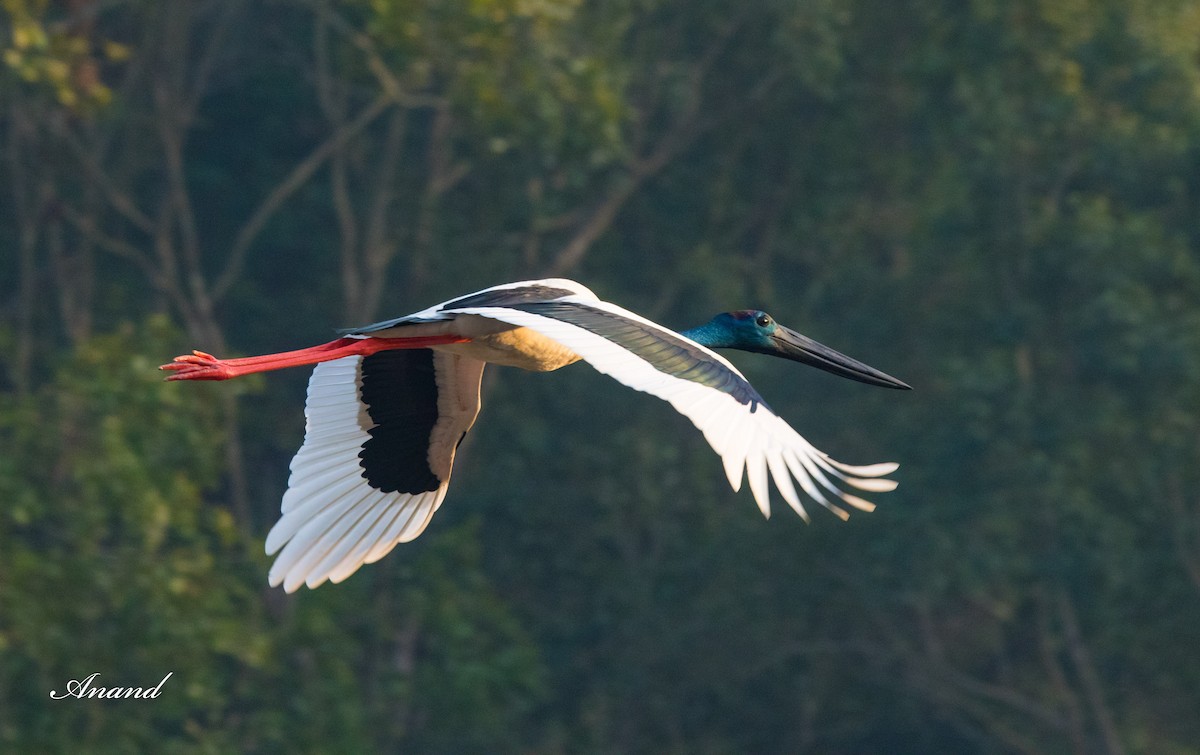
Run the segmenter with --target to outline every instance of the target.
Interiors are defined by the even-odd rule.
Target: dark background
[[[343,2],[5,0],[0,18],[0,749],[16,752],[908,752],[1189,753],[1200,744],[1200,7],[1184,0],[769,0],[749,4],[700,0],[347,0]],[[335,328],[402,314],[497,282],[566,275],[625,307],[682,330],[726,309],[765,308],[784,323],[912,384],[908,395],[867,387],[776,359],[733,355],[770,404],[819,448],[850,464],[899,460],[901,487],[844,524],[819,509],[808,527],[782,505],[764,522],[746,491],[734,495],[705,440],[668,406],[578,366],[545,376],[491,369],[480,422],[463,449],[448,499],[423,536],[341,584],[288,596],[267,587],[263,546],[302,435],[305,369],[220,384],[163,384],[155,366],[194,347],[231,357],[326,342]],[[158,700],[49,700],[48,692],[97,671],[99,684],[149,686],[173,671]]]

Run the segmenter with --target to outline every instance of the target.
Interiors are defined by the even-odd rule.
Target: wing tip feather
[[[842,500],[849,505],[861,511],[869,513],[875,511],[876,505],[871,502],[851,494],[843,492],[841,496]]]

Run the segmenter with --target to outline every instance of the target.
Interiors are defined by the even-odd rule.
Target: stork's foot
[[[162,365],[158,369],[174,373],[166,377],[167,381],[184,380],[226,380],[237,376],[242,373],[236,370],[226,361],[202,351],[194,350],[192,354],[176,356],[173,362]]]

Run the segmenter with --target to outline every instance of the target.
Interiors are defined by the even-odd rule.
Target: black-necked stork
[[[173,372],[167,380],[222,380],[251,373],[316,363],[307,391],[305,441],[292,461],[281,517],[266,537],[266,553],[281,551],[269,573],[270,584],[292,592],[304,583],[313,589],[327,580],[336,583],[422,533],[445,496],[456,450],[479,413],[482,370],[489,363],[539,371],[553,371],[581,359],[625,385],[666,400],[698,427],[721,458],[732,488],[739,491],[745,468],[752,494],[765,516],[769,516],[768,470],[782,496],[801,517],[808,519],[792,480],[809,496],[844,519],[849,515],[829,497],[865,511],[874,510],[871,503],[839,489],[839,482],[865,491],[886,492],[897,484],[881,478],[898,468],[894,462],[852,467],[835,461],[812,446],[775,413],[735,367],[711,349],[732,348],[793,359],[848,378],[883,387],[908,389],[907,384],[782,326],[761,310],[722,313],[703,326],[677,333],[597,297],[583,285],[559,278],[498,285],[439,304],[414,314],[347,331],[336,341],[307,349],[255,357],[223,360],[198,351],[159,368]]]

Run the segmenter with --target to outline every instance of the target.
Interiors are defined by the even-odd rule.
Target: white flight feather
[[[295,578],[299,581],[308,583],[310,587],[315,587],[315,582],[323,581],[329,569],[341,560],[344,555],[341,549],[346,533],[356,525],[364,514],[371,509],[374,502],[377,497],[372,490],[363,486],[356,491],[357,495],[347,498],[338,508],[337,512],[328,525],[313,533],[313,538],[304,555],[296,564],[289,579]]]
[[[330,551],[330,555],[315,568],[314,572],[324,577],[330,578],[349,560],[354,560],[354,556],[362,547],[364,540],[377,526],[387,507],[386,495],[378,495],[366,500],[360,507],[363,511],[357,522],[344,534],[338,547]]]

